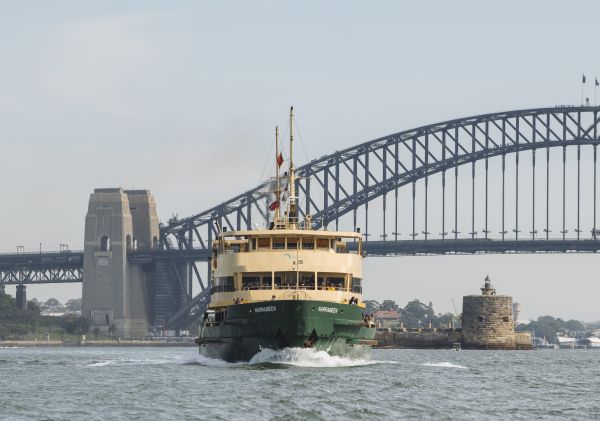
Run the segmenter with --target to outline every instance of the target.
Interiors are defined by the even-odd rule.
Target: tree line
[[[369,314],[374,314],[380,311],[395,311],[399,313],[400,319],[406,328],[428,327],[429,323],[436,328],[444,328],[448,327],[449,323],[453,322],[455,327],[460,326],[460,319],[451,313],[436,313],[431,303],[426,304],[417,299],[408,302],[404,307],[400,307],[394,300],[385,300],[380,303],[375,300],[364,300],[366,307],[365,311]]]
[[[0,293],[0,339],[30,339],[40,336],[49,336],[53,339],[64,338],[69,335],[78,336],[87,332],[89,327],[88,321],[79,315],[81,299],[70,300],[64,305],[54,299],[50,299],[43,303],[38,302],[35,298],[27,302],[27,309],[21,309],[17,307],[15,298],[7,294]],[[42,310],[52,313],[60,313],[70,309],[73,313],[67,313],[60,317],[42,316]]]

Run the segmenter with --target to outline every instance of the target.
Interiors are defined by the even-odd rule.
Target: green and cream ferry
[[[290,115],[290,147],[289,170],[285,177],[290,192],[286,199],[280,187],[279,167],[283,164],[276,130],[276,176],[274,186],[275,201],[269,207],[274,213],[273,220],[267,229],[236,231],[221,230],[213,244],[211,301],[200,328],[200,336],[197,341],[201,355],[232,361],[247,361],[264,348],[276,350],[289,347],[314,348],[338,356],[364,357],[374,344],[375,324],[371,317],[365,314],[362,299],[362,238],[360,233],[313,230],[310,214],[302,222],[298,216],[295,192],[295,173],[293,161],[293,108]],[[280,203],[283,199],[288,205],[280,211]]]

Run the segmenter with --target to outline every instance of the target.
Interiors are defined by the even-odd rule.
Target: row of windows
[[[340,274],[322,275],[317,274],[315,286],[315,274],[311,272],[300,272],[290,271],[288,272],[275,272],[274,277],[269,274],[244,274],[242,277],[241,290],[261,290],[284,289],[322,290],[335,291],[346,291],[344,279],[344,275]],[[236,291],[234,280],[234,276],[215,277],[211,293],[228,292]],[[350,287],[350,291],[356,293],[362,293],[362,279],[353,276]]]
[[[239,241],[231,244],[225,247],[220,247],[220,253],[235,253],[252,251],[257,250],[311,250],[331,250],[340,253],[348,253],[346,243],[339,239],[306,237],[302,238],[294,237],[262,237],[260,238],[251,238],[247,241]]]

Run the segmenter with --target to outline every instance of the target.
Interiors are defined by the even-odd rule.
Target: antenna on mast
[[[289,184],[290,197],[289,198],[289,212],[288,210],[289,221],[292,226],[292,229],[296,228],[297,218],[296,200],[295,189],[295,176],[293,158],[293,105],[290,108],[290,143]]]

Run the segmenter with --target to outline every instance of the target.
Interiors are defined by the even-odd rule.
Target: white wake
[[[452,368],[463,369],[467,369],[467,367],[461,365],[455,364],[448,362],[442,362],[434,363],[428,362],[421,365],[431,367]]]
[[[202,356],[197,356],[192,359],[187,359],[181,362],[184,364],[197,364],[210,367],[223,367],[248,366],[264,364],[280,364],[300,367],[321,368],[351,367],[372,365],[382,363],[382,361],[371,360],[362,358],[358,359],[346,357],[333,356],[324,351],[318,351],[312,348],[287,348],[280,350],[274,350],[265,348],[253,356],[250,361],[230,363],[223,360],[210,358]]]
[[[352,367],[376,364],[379,362],[368,359],[355,359],[347,357],[334,356],[329,354],[325,351],[318,351],[312,348],[286,348],[281,350],[264,349],[252,357],[249,364],[259,364],[270,363],[290,365],[301,367],[331,368],[336,367]]]

